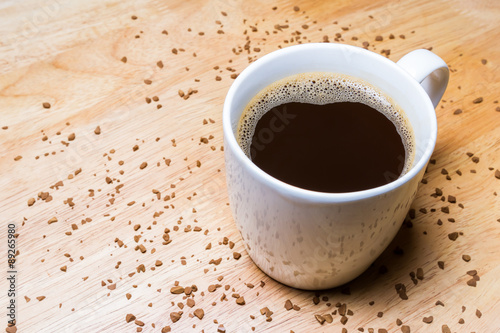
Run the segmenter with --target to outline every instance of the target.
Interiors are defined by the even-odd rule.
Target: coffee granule
[[[46,109],[49,109],[51,106],[51,104],[47,102],[45,102],[41,105]]]
[[[425,317],[423,318],[423,322],[429,324],[433,322],[433,316],[428,316],[430,317]]]
[[[478,104],[482,102],[483,102],[483,97],[479,97],[473,100],[473,102],[474,104]]]
[[[417,279],[422,280],[424,279],[424,275],[423,270],[422,268],[417,268],[417,270],[416,275]]]
[[[180,312],[174,312],[170,313],[170,317],[173,323],[177,322],[181,317],[182,315],[182,311]]]
[[[323,323],[327,320],[321,315],[315,315],[316,320],[322,325],[323,325]]]
[[[471,286],[472,287],[476,287],[477,283],[475,279],[473,278],[467,281],[467,285]]]
[[[171,291],[172,294],[180,294],[184,293],[184,287],[179,286],[175,286],[173,287],[172,287],[170,291]]]
[[[203,309],[199,309],[201,308],[197,309],[194,311],[194,315],[201,320],[202,320],[204,316],[204,312]]]

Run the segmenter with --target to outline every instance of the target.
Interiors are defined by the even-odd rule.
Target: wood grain
[[[3,224],[0,243],[7,243],[7,223],[17,224],[17,296],[19,332],[136,332],[139,326],[124,319],[131,313],[144,323],[142,332],[159,332],[167,325],[175,332],[215,332],[222,323],[228,332],[304,332],[355,332],[359,328],[399,332],[398,318],[414,332],[440,332],[444,323],[454,332],[499,332],[500,219],[499,184],[494,171],[500,169],[499,46],[499,5],[493,1],[404,1],[388,4],[384,1],[289,2],[209,1],[38,1],[3,1],[0,5],[0,128],[0,208]],[[338,42],[361,46],[366,40],[373,51],[389,50],[394,61],[415,48],[430,48],[445,60],[452,70],[449,88],[437,109],[439,132],[434,156],[413,206],[416,215],[403,226],[394,241],[369,270],[344,287],[318,292],[320,303],[313,305],[315,293],[292,289],[269,279],[254,265],[246,253],[228,207],[224,171],[221,114],[224,97],[233,79],[248,63],[273,50],[302,42],[334,41],[338,32]],[[183,296],[169,293],[176,280],[182,286],[197,285],[194,308],[184,306],[181,319],[173,324],[169,313],[181,311],[177,304],[186,302]],[[313,315],[332,313],[340,301],[354,312],[342,326],[339,314],[333,315],[333,323],[320,325]],[[467,286],[467,271],[475,269],[480,277],[476,287]],[[402,300],[396,292],[395,283],[405,284],[409,300]],[[409,275],[422,267],[425,277],[415,285]],[[1,305],[8,304],[6,279],[2,279]],[[269,323],[259,310],[266,306],[274,312]],[[299,311],[284,309],[287,298],[300,307]],[[179,96],[179,89],[186,93],[190,88],[198,91],[185,100]],[[169,227],[171,243],[162,245],[164,229]],[[202,321],[192,315],[196,308],[205,310]],[[233,293],[243,296],[246,304],[237,306]],[[49,192],[52,201],[38,199],[39,192]],[[452,231],[461,233],[454,242],[447,237]],[[431,194],[441,188],[444,200]],[[223,285],[211,294],[208,285]],[[224,237],[235,244],[233,249],[224,244]],[[422,321],[427,316],[434,316],[431,325]],[[448,195],[456,196],[456,203],[448,203]],[[242,253],[240,260],[232,258],[235,251]],[[464,254],[472,256],[468,263],[461,259]],[[145,98],[159,97],[148,105]],[[30,198],[37,199],[33,206],[27,206]],[[444,261],[444,270],[438,267],[437,261]],[[135,271],[143,263],[146,272]],[[467,152],[480,159],[476,164]],[[147,252],[135,249],[142,243]],[[209,263],[222,257],[220,265]],[[61,180],[64,185],[50,188]],[[102,134],[93,133],[98,125]],[[445,306],[434,305],[439,299]],[[472,102],[482,96],[482,103]],[[58,222],[48,223],[53,216]]]

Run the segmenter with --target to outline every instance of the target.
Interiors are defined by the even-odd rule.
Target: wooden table
[[[137,332],[166,332],[169,325],[172,332],[216,332],[221,325],[229,332],[347,332],[398,332],[410,327],[412,332],[441,332],[444,324],[453,332],[500,332],[500,200],[500,136],[499,71],[500,51],[500,6],[494,1],[402,1],[390,4],[384,1],[287,2],[215,1],[106,1],[3,1],[0,5],[0,143],[0,195],[2,223],[1,244],[7,244],[7,224],[14,223],[17,236],[17,332]],[[224,97],[235,76],[254,60],[282,46],[327,40],[362,46],[396,60],[415,48],[430,48],[448,63],[452,72],[449,87],[437,109],[439,132],[435,154],[413,205],[414,211],[387,250],[362,276],[343,287],[316,293],[288,288],[266,277],[248,257],[230,213],[225,183],[221,116]],[[183,287],[196,285],[190,296],[196,304],[189,308],[185,294],[171,294],[176,281]],[[394,288],[399,282],[406,287],[408,300],[402,300]],[[6,279],[2,278],[1,305],[8,306]],[[332,314],[333,323],[320,324],[314,316]],[[233,293],[244,297],[245,305],[237,305]],[[343,326],[339,312],[346,309],[348,321]],[[181,318],[173,324],[171,313],[183,311]],[[201,320],[193,316],[197,308],[205,311]],[[287,300],[301,309],[286,311]],[[7,245],[2,245],[2,263],[6,263]],[[260,314],[265,306],[274,313],[270,316]],[[126,323],[127,314],[133,314],[137,320]],[[423,276],[410,277],[421,267]],[[232,253],[242,253],[238,261]]]

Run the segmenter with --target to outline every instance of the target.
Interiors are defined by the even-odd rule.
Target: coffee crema
[[[414,138],[412,129],[406,116],[399,106],[389,97],[372,85],[360,79],[342,74],[323,72],[312,72],[294,75],[275,82],[264,89],[255,96],[246,107],[239,121],[237,132],[237,140],[244,153],[259,167],[272,176],[294,186],[321,192],[352,192],[384,185],[405,174],[412,167],[414,156]]]

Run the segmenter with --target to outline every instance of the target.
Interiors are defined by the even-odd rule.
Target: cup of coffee
[[[293,287],[310,290],[331,288],[348,282],[364,272],[390,243],[398,231],[411,205],[436,142],[437,128],[435,109],[447,86],[449,73],[446,63],[432,52],[423,49],[410,52],[396,63],[371,51],[349,45],[325,43],[312,43],[288,47],[268,54],[248,66],[233,83],[226,97],[223,112],[223,123],[227,185],[232,213],[248,253],[258,267],[275,280]]]

